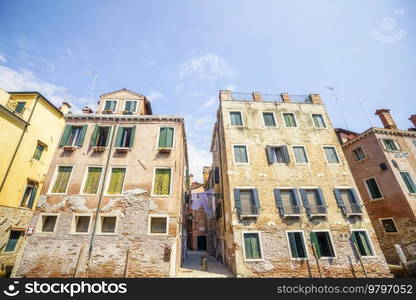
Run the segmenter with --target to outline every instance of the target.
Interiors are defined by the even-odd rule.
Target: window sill
[[[244,259],[245,262],[259,262],[264,261],[264,259]]]
[[[358,160],[353,160],[357,163],[359,163],[363,161],[367,160],[368,157],[365,157],[365,158]]]
[[[172,148],[158,148],[156,149],[160,152],[168,153],[172,151],[174,149]]]
[[[115,147],[116,152],[123,153],[127,153],[130,149],[130,147]]]
[[[260,216],[257,214],[258,215],[254,214],[252,215],[240,215],[240,218],[257,218]]]
[[[148,235],[153,236],[168,236],[168,233],[148,233]]]
[[[324,214],[324,213],[320,214],[310,214],[308,215],[312,218],[313,217],[327,217],[327,213]]]
[[[368,200],[371,202],[375,202],[385,200],[385,198],[383,197],[381,198],[377,198]]]
[[[105,146],[94,146],[93,149],[94,152],[103,152],[108,148]]]
[[[71,151],[71,152],[79,148],[80,147],[74,146],[63,146],[64,151]]]
[[[322,258],[324,260],[337,259],[337,257],[335,256],[330,256],[328,257],[322,257],[318,258],[321,260]]]
[[[349,218],[347,217],[358,216],[363,216],[363,213],[349,213],[351,214],[347,214],[346,217]]]
[[[167,197],[171,197],[170,193],[169,195],[159,195],[151,194],[152,197],[162,197],[166,198]]]
[[[300,212],[299,214],[289,214],[283,215],[283,218],[300,217],[301,216]]]

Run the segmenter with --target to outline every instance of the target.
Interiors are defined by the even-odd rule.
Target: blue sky
[[[209,144],[220,89],[230,89],[240,92],[256,91],[274,94],[285,92],[296,94],[321,93],[334,125],[360,132],[373,125],[381,126],[373,111],[379,108],[390,108],[400,128],[406,129],[411,126],[408,117],[416,112],[416,39],[416,3],[412,1],[353,0],[323,1],[215,1],[102,1],[21,1],[2,0],[0,4],[0,87],[9,90],[39,90],[57,104],[64,100],[71,101],[76,112],[85,105],[95,105],[99,94],[123,88],[127,88],[146,95],[151,99],[155,114],[172,114],[185,116],[189,146],[191,171],[200,178],[203,165],[210,164]],[[94,73],[98,73],[94,97],[90,97]],[[335,101],[326,86],[334,86],[339,102]]]

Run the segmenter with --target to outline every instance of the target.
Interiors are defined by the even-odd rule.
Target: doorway
[[[197,237],[197,250],[200,251],[207,251],[207,237],[202,235],[198,236]]]

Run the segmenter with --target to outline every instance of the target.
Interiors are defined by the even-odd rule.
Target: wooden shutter
[[[121,147],[121,141],[124,128],[122,127],[118,127],[117,132],[115,144],[116,147]]]
[[[296,206],[300,207],[301,206],[299,197],[298,190],[299,189],[295,188],[291,190],[293,191],[292,192],[294,203],[292,203]]]
[[[312,245],[314,245],[316,250],[316,254],[319,259],[322,256],[320,246],[318,242],[317,236],[315,232],[311,232],[310,235]]]
[[[256,209],[255,215],[256,214],[260,214],[260,205],[259,200],[258,191],[257,189],[253,189],[252,191],[253,195],[254,205]]]
[[[353,203],[357,205],[357,210],[358,208],[359,212],[363,212],[362,211],[360,204],[360,201],[358,197],[358,195],[353,187],[352,189],[351,187],[350,192]]]
[[[237,215],[240,216],[241,212],[241,205],[240,194],[240,190],[238,189],[234,189],[234,195],[235,207],[237,211]]]
[[[160,127],[159,138],[158,147],[161,148],[166,148],[166,140],[167,132],[167,128],[162,127],[161,129]]]
[[[67,145],[69,137],[71,132],[72,126],[70,125],[66,125],[61,139],[60,146],[62,147]]]
[[[10,235],[8,241],[4,250],[6,252],[11,252],[15,250],[16,246],[22,232],[20,231],[10,231]]]
[[[317,188],[317,192],[318,198],[320,202],[320,203],[322,206],[322,211],[323,213],[327,213],[326,208],[326,203],[323,195],[322,190],[321,188]]]
[[[308,213],[309,215],[309,202],[307,196],[306,190],[304,189],[299,189],[300,194],[301,196],[302,202],[304,207]]]
[[[36,197],[37,191],[37,187],[32,187],[32,188],[29,200],[27,206],[28,208],[32,208]]]
[[[92,147],[96,145],[97,141],[97,137],[99,129],[98,125],[95,125],[92,136],[91,135],[90,146],[92,146]]]
[[[271,164],[274,162],[273,155],[273,150],[271,146],[266,146],[266,152],[268,163]]]
[[[106,140],[105,146],[108,146],[109,144],[110,139],[112,130],[112,126],[108,126],[108,132]]]
[[[284,216],[284,209],[282,200],[281,196],[280,189],[274,189],[275,203],[277,208],[278,208],[281,215],[282,216]]]
[[[334,189],[334,193],[336,201],[338,205],[342,210],[345,215],[347,215],[344,202],[342,198],[340,189]]]
[[[215,167],[214,172],[214,181],[215,183],[219,183],[220,181],[219,167]]]
[[[129,146],[130,148],[133,147],[134,143],[135,133],[136,129],[136,125],[134,125],[131,130],[131,133]],[[134,103],[136,103],[135,101]]]
[[[166,136],[166,147],[168,148],[172,148],[173,146],[173,142],[174,128],[166,128],[167,131]]]
[[[298,258],[299,256],[299,252],[298,254],[297,247],[295,237],[296,232],[287,232],[288,236],[292,258]]]
[[[286,145],[282,145],[284,146],[281,146],[282,152],[283,154],[284,162],[288,164],[289,162],[290,164],[290,159],[288,151],[288,147]]]
[[[85,137],[88,125],[83,125],[81,130],[80,135],[78,139],[78,143],[77,145],[78,147],[82,147]]]

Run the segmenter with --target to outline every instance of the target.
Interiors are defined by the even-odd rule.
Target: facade
[[[219,108],[212,138],[213,170],[211,175],[214,193],[218,195],[216,202],[215,216],[217,220],[218,254],[230,270],[238,277],[391,277],[389,270],[346,160],[319,95],[314,94],[300,98],[283,94],[278,96],[256,93],[244,94],[221,91]]]
[[[416,129],[400,130],[394,122],[389,110],[383,109],[376,111],[385,128],[371,128],[360,134],[351,132],[341,129],[336,129],[344,152],[376,233],[381,247],[388,262],[391,266],[392,270],[399,271],[397,265],[403,264],[410,272],[415,270],[416,260],[416,135]],[[416,114],[410,118],[416,128]]]
[[[65,102],[60,109],[57,108],[38,92],[6,92],[0,89],[0,146],[1,150],[0,161],[0,277],[9,276],[19,251],[25,239],[25,233],[39,198],[40,191],[43,186],[48,169],[53,157],[56,146],[65,122],[64,114],[69,113],[70,105]]]
[[[97,113],[93,114],[90,108],[84,108],[84,114],[66,116],[66,125],[41,192],[39,204],[30,223],[33,233],[29,238],[13,272],[16,277],[174,277],[181,263],[181,243],[182,205],[187,191],[186,180],[188,169],[186,141],[183,117],[152,115],[150,102],[143,95],[124,89],[100,96]]]

